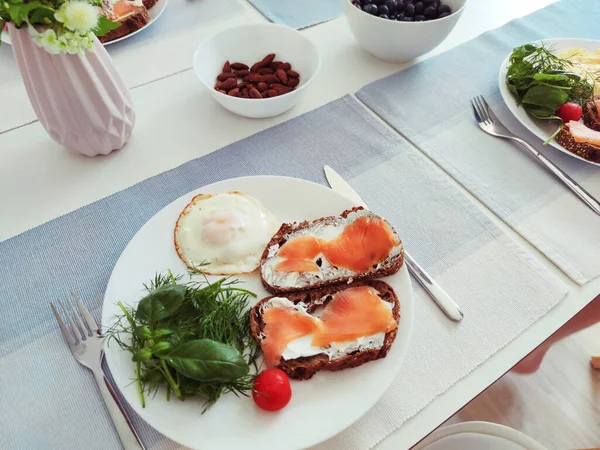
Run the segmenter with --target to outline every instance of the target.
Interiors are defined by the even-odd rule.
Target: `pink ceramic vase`
[[[9,23],[9,31],[16,60],[34,110],[40,122],[51,137],[57,142],[68,149],[88,156],[105,155],[124,146],[131,135],[135,120],[135,114],[130,93],[117,71],[109,55],[98,39],[94,37],[93,52],[86,51],[84,56],[65,54],[51,54],[36,45],[33,41],[26,27],[18,29]]]

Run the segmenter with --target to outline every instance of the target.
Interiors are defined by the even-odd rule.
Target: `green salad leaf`
[[[227,392],[247,396],[251,390],[254,377],[251,373],[251,366],[257,371],[256,362],[260,352],[260,348],[250,333],[250,324],[248,299],[256,295],[237,286],[238,282],[229,278],[223,278],[211,283],[205,277],[199,281],[191,279],[191,275],[202,275],[198,270],[191,270],[189,282],[181,282],[182,277],[171,274],[159,274],[145,286],[148,293],[138,304],[137,309],[118,302],[122,314],[107,332],[109,343],[115,342],[123,349],[131,353],[136,370],[136,382],[141,403],[145,407],[145,394],[154,394],[161,386],[166,387],[167,399],[173,394],[182,400],[192,396],[204,397],[205,411]]]
[[[550,142],[560,131],[564,125],[562,121],[556,114],[557,109],[566,102],[575,102],[582,106],[593,96],[594,88],[594,77],[590,75],[586,76],[581,76],[572,72],[573,64],[568,60],[559,58],[549,49],[542,45],[538,46],[527,44],[514,49],[509,59],[510,63],[506,75],[506,81],[508,88],[516,97],[517,104],[521,106],[535,118],[545,120],[555,120],[559,122],[558,130],[543,144]]]

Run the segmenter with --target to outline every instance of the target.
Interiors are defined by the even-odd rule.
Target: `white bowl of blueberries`
[[[379,59],[391,62],[405,62],[416,58],[430,51],[442,42],[450,33],[459,19],[466,5],[467,0],[346,0],[346,17],[350,28],[359,45]]]

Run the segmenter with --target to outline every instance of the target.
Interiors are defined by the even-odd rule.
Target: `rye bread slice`
[[[125,17],[121,18],[118,21],[122,24],[117,28],[110,31],[103,36],[98,37],[101,43],[109,42],[127,35],[144,27],[151,21],[147,9],[143,6],[139,7],[135,7],[133,12]]]
[[[589,161],[600,163],[600,148],[584,143],[576,142],[567,127],[565,125],[556,137],[556,141],[564,148],[570,152]]]
[[[326,354],[321,354],[289,360],[281,359],[277,367],[284,371],[290,378],[298,380],[308,380],[318,371],[337,371],[360,366],[368,362],[383,358],[388,354],[397,334],[397,327],[386,334],[381,348],[358,350],[352,351],[344,356],[330,360]],[[321,288],[291,293],[283,296],[295,304],[301,302],[305,304],[308,313],[312,313],[315,309],[321,306],[326,306],[334,294],[350,287],[365,286],[370,286],[377,290],[381,299],[394,305],[392,309],[393,316],[398,324],[400,320],[400,304],[397,296],[391,285],[379,280],[368,280],[366,281],[357,281],[350,284],[344,284],[332,285]],[[263,319],[264,305],[275,296],[269,296],[258,302],[250,311],[250,326],[253,337],[261,345],[262,331],[265,326]]]
[[[395,229],[386,221],[388,225],[398,240],[399,253],[389,257],[375,267],[366,272],[360,273],[353,273],[320,280],[311,280],[309,284],[296,285],[290,286],[282,286],[274,283],[275,280],[269,280],[268,267],[267,260],[273,256],[269,256],[270,250],[273,246],[281,247],[288,239],[292,235],[321,223],[329,221],[342,220],[347,218],[350,214],[362,211],[370,215],[377,216],[361,207],[355,207],[341,213],[339,216],[330,216],[321,218],[310,222],[306,221],[298,223],[284,223],[268,243],[261,257],[260,269],[261,281],[265,289],[269,292],[275,294],[286,293],[309,289],[317,288],[340,283],[349,283],[353,281],[379,278],[391,275],[399,271],[404,261],[404,251],[402,242]]]

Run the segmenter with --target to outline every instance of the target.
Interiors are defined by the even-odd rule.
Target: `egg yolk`
[[[217,246],[226,244],[235,238],[240,231],[244,228],[245,224],[243,215],[238,212],[234,212],[225,210],[213,211],[205,215],[204,224],[202,228],[202,239],[205,241]]]

